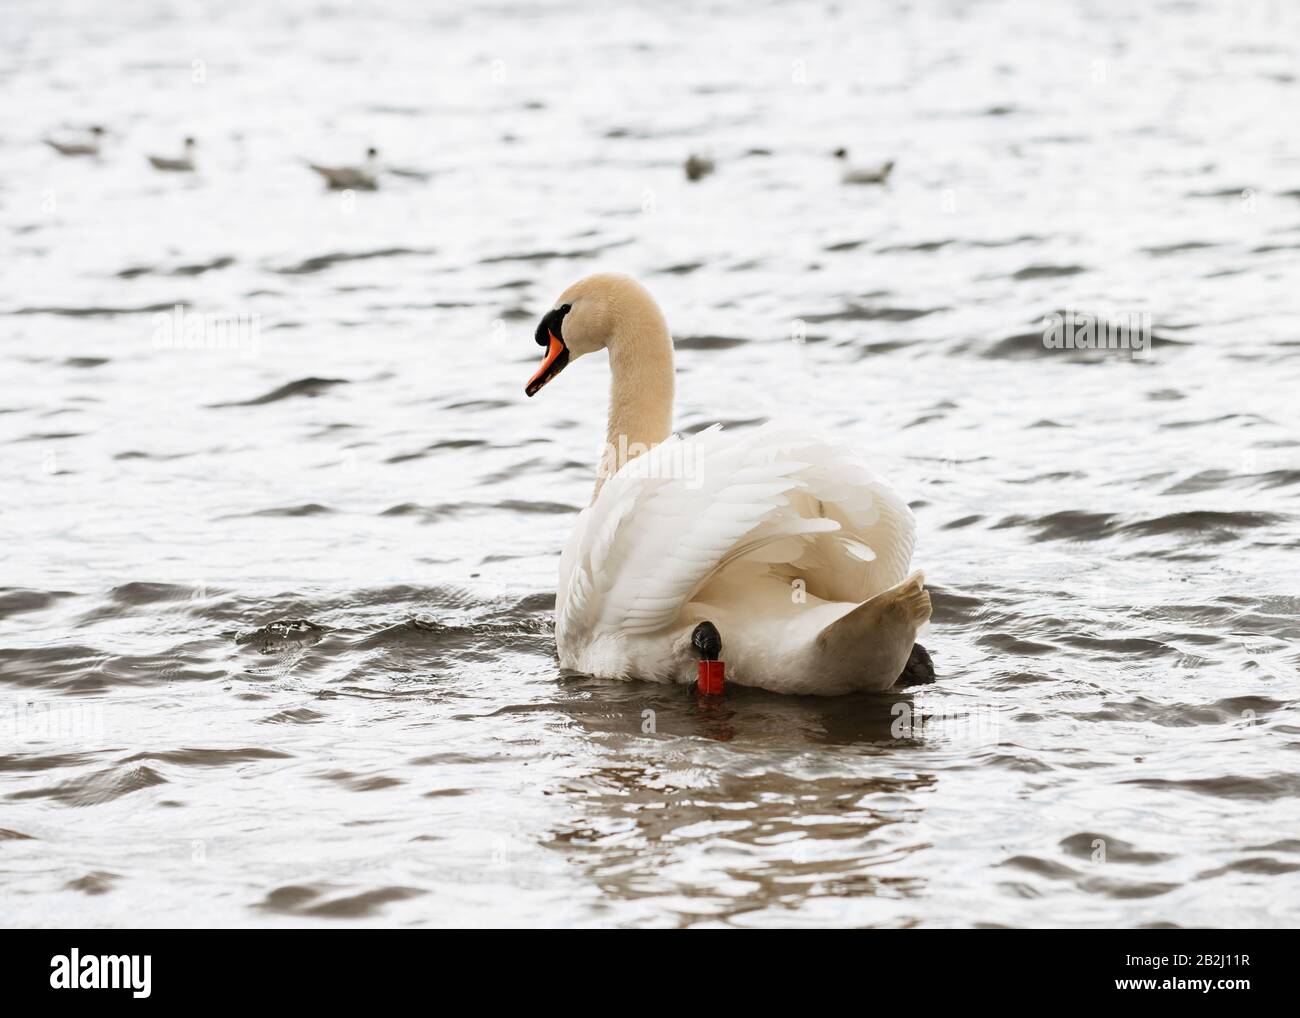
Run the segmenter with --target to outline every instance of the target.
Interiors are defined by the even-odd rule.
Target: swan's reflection
[[[796,922],[800,914],[833,923],[870,923],[873,897],[904,898],[920,892],[924,880],[909,857],[929,846],[918,837],[915,821],[936,778],[907,766],[908,741],[895,738],[898,702],[912,703],[910,694],[896,692],[841,698],[796,698],[733,687],[724,698],[699,698],[692,689],[567,679],[555,705],[593,745],[595,763],[548,790],[572,805],[569,818],[554,826],[540,841],[581,867],[603,894],[626,904],[646,900],[646,916],[662,922],[665,903],[679,924],[712,921],[753,924]]]

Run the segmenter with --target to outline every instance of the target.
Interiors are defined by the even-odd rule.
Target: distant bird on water
[[[192,137],[186,137],[184,140],[182,153],[180,157],[168,157],[149,155],[147,157],[152,166],[160,171],[179,172],[191,172],[195,170],[194,152],[196,143]]]
[[[97,156],[100,151],[100,145],[104,132],[102,127],[96,125],[89,128],[88,137],[82,141],[64,142],[49,139],[45,139],[45,143],[63,156]]]
[[[684,164],[684,171],[688,180],[695,181],[714,172],[715,164],[712,158],[708,156],[693,153],[688,156]]]
[[[372,147],[367,150],[365,163],[361,166],[340,166],[332,167],[309,163],[310,168],[322,176],[331,190],[376,190],[378,186],[378,151]]]
[[[839,148],[833,154],[835,158],[842,161],[846,166],[840,181],[845,184],[882,184],[886,183],[895,165],[894,160],[889,160],[877,166],[871,167],[856,167],[848,163],[848,151],[844,148]]]

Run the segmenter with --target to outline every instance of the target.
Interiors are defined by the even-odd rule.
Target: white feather
[[[769,425],[737,435],[725,434],[716,426],[687,439],[673,437],[627,464],[602,487],[594,504],[583,511],[562,557],[557,614],[557,640],[562,661],[580,658],[582,646],[604,637],[650,633],[670,627],[694,595],[720,570],[746,556],[799,573],[810,592],[852,606],[894,585],[904,577],[914,542],[914,519],[904,502],[848,451],[804,433]]]

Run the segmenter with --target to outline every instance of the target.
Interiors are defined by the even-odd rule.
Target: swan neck
[[[671,435],[674,394],[674,371],[672,341],[665,321],[657,306],[651,303],[636,314],[622,318],[608,344],[611,372],[611,388],[606,441],[598,471],[596,495],[606,480],[628,462],[662,442]]]

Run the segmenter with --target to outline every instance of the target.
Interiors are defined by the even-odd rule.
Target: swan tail
[[[868,602],[868,604],[892,594],[890,605],[893,610],[918,629],[931,619],[932,606],[930,597],[924,586],[924,573],[917,569],[899,584]]]
[[[841,681],[863,690],[881,690],[889,688],[908,666],[918,630],[931,618],[931,603],[922,571],[915,571],[898,583],[864,602],[820,632],[814,643],[821,659],[820,666],[841,677]]]

